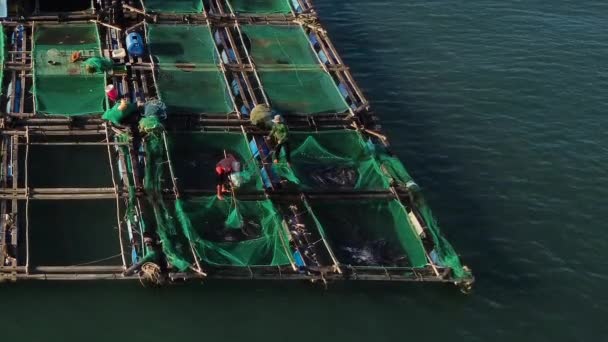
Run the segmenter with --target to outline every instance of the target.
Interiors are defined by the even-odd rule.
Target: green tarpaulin
[[[98,31],[95,24],[71,24],[59,25],[44,24],[36,26],[34,38],[34,94],[36,111],[43,114],[72,116],[77,115],[98,114],[102,112],[105,99],[105,74],[90,74],[85,71],[82,60],[72,64],[70,57],[73,52],[80,52],[84,58],[96,56],[100,56],[100,44]]]
[[[158,64],[157,84],[160,97],[171,113],[204,113],[210,115],[224,116],[233,111],[233,104],[224,78],[218,66],[218,59],[209,27],[202,25],[198,26],[182,25],[147,25],[148,41],[152,55]]]
[[[201,13],[203,10],[203,4],[202,0],[143,0],[144,6],[147,11],[161,12],[178,13]]]
[[[279,65],[283,66],[296,65],[306,65],[319,64],[318,60],[313,51],[307,36],[301,26],[284,26],[262,25],[243,25],[242,30],[246,38],[248,38],[251,45],[250,49],[250,53],[256,65],[262,67],[266,65]]]
[[[269,98],[273,108],[280,112],[288,114],[299,114],[310,115],[328,113],[342,113],[347,111],[348,107],[338,90],[333,79],[319,66],[318,70],[303,69],[301,70],[273,70],[260,68],[259,73],[263,87]]]
[[[288,0],[229,0],[232,7],[235,12],[244,14],[248,13],[255,14],[275,14],[273,13],[287,14],[291,12],[291,8],[289,4]]]

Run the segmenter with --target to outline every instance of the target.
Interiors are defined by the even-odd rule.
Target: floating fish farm
[[[0,129],[0,281],[41,280],[132,280],[159,285],[198,279],[295,280],[325,284],[337,281],[448,282],[469,289],[474,278],[442,234],[417,185],[390,149],[389,139],[381,133],[379,121],[320,23],[309,0],[210,0],[70,1],[67,6],[55,1],[9,1],[2,18]],[[269,125],[251,123],[252,109],[262,105],[281,117],[288,128],[292,162],[274,161]],[[238,180],[232,177],[223,201],[216,194],[216,163],[230,153],[239,161]],[[141,106],[133,115],[118,123],[103,119],[124,97],[131,106]],[[111,60],[110,69],[91,74],[82,62],[95,56]]]

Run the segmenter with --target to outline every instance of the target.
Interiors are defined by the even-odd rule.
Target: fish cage
[[[294,280],[322,283],[351,280],[453,283],[469,290],[474,278],[443,235],[420,190],[399,159],[391,153],[389,140],[380,130],[380,122],[320,23],[309,0],[143,0],[130,2],[75,1],[68,7],[40,1],[8,5],[8,17],[2,20],[0,123],[0,280],[40,279],[57,280],[132,279],[155,285],[195,279]],[[276,144],[269,140],[270,126],[254,122],[252,112],[264,104],[271,115],[280,115],[289,129],[290,156],[276,152]],[[236,162],[220,197],[216,165],[223,157]],[[115,117],[126,108],[137,108],[130,117]]]

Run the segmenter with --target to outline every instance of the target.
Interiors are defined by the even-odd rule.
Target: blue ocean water
[[[598,1],[381,1],[372,3],[354,0],[348,3],[318,2],[318,9],[336,44],[383,121],[385,130],[393,137],[393,146],[423,188],[447,235],[465,261],[474,269],[478,280],[475,293],[467,299],[446,298],[427,291],[421,299],[406,295],[409,305],[400,305],[404,331],[427,325],[420,321],[432,320],[440,328],[425,332],[434,340],[456,334],[460,340],[498,340],[569,341],[608,340],[608,333],[602,317],[608,317],[608,280],[606,211],[608,151],[607,118],[608,70],[602,56],[608,53],[607,2]]]
[[[432,341],[608,341],[608,261],[608,210],[603,207],[608,194],[608,141],[606,112],[608,89],[608,3],[600,1],[430,0],[331,1],[314,0],[323,23],[381,120],[397,152],[422,188],[449,239],[478,278],[473,294],[464,297],[451,287],[414,285],[334,285],[326,291],[304,285],[241,283],[210,283],[148,291],[133,283],[105,284],[24,283],[0,288],[0,335],[10,341],[71,340],[104,341],[123,340],[172,341],[182,340],[257,341],[389,341],[421,339]]]

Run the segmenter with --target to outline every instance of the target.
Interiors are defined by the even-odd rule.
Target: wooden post
[[[321,237],[325,247],[329,254],[334,264],[334,266],[336,270],[339,274],[342,274],[342,272],[339,261],[337,259],[329,243],[325,238],[323,234],[319,231],[323,228],[317,227],[318,232]],[[305,196],[306,195],[301,194],[301,199],[307,209],[307,210],[313,217],[316,225],[318,222]]]
[[[123,265],[125,271],[127,267],[125,252],[123,237],[123,233],[122,220],[120,214],[120,196],[118,192],[118,186],[115,177],[115,173],[111,151],[110,144],[110,136],[108,126],[109,125],[105,124],[105,133],[107,146],[108,158],[111,174],[112,182],[114,187],[116,208],[116,215],[118,228],[119,242],[121,253],[121,257]]]
[[[219,66],[229,93],[233,107],[239,119],[243,118],[242,117],[241,113],[236,103],[234,93],[233,95],[232,87],[227,77],[227,69],[225,64],[222,58],[214,38],[210,31],[210,39],[215,42],[213,45],[220,63]],[[211,23],[207,17],[206,22],[209,27],[212,27]]]
[[[162,135],[167,159],[171,178],[173,186],[173,191],[177,200],[178,198],[179,200],[180,196],[179,191],[177,186],[177,182],[175,176],[172,165],[172,161],[170,157],[169,149],[168,142],[167,144],[166,132],[163,131]]]
[[[26,223],[26,266],[25,264],[26,269],[26,273],[29,273],[30,252],[29,225],[29,181],[28,177],[29,163],[29,144],[30,142],[29,127],[26,127],[26,138],[27,146],[26,144],[25,163],[25,180],[26,202],[26,213],[25,217]]]
[[[89,22],[98,24],[109,28],[114,29],[118,31],[122,31],[122,29],[116,26],[105,23],[98,20],[90,19]]]
[[[297,267],[295,263],[295,260],[291,254],[291,250],[289,248],[289,243],[284,240],[283,234],[280,233],[279,236],[284,250],[289,260],[293,271],[297,271]],[[281,220],[282,229],[289,234],[289,230],[285,221],[286,220]]]

